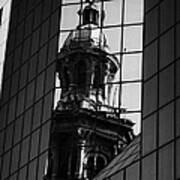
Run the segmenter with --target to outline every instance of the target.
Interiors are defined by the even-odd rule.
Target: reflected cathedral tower
[[[60,82],[61,82],[62,92],[57,105],[56,109],[53,114],[53,119],[50,138],[50,150],[44,179],[49,180],[73,180],[77,179],[81,180],[90,180],[118,154],[130,142],[131,142],[134,136],[132,128],[133,124],[130,120],[120,118],[121,109],[113,108],[111,101],[111,94],[114,93],[111,84],[114,79],[119,67],[117,58],[109,53],[106,38],[102,31],[99,27],[104,19],[104,12],[99,12],[93,2],[89,1],[83,10],[78,12],[80,17],[80,24],[76,29],[71,32],[65,41],[63,46],[58,56],[57,65],[57,71]]]

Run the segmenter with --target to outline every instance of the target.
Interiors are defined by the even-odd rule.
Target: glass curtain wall
[[[118,109],[124,109],[121,113],[121,117],[130,119],[135,123],[134,130],[137,135],[140,131],[141,107],[141,86],[142,52],[142,42],[143,20],[143,0],[135,0],[137,1],[129,0],[96,0],[95,4],[98,8],[100,13],[104,11],[105,15],[104,20],[102,20],[97,28],[105,34],[107,41],[109,52],[117,57],[119,61],[119,69],[116,75],[115,79],[112,84],[113,91],[114,93],[110,95],[110,105]],[[80,25],[81,21],[78,14],[79,9],[81,11],[87,5],[86,0],[62,0],[61,5],[60,31],[59,40],[59,52],[62,47],[66,39],[72,30],[75,30],[78,25]],[[56,82],[55,104],[58,100],[61,92],[60,82]],[[109,86],[106,83],[105,86]]]

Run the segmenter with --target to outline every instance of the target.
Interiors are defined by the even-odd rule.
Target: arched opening
[[[94,156],[89,156],[87,161],[86,172],[88,178],[91,179],[94,177],[95,173],[95,168],[94,163],[95,165],[94,160]]]
[[[96,160],[96,173],[97,173],[105,167],[106,163],[104,158],[100,156],[98,156]]]
[[[87,158],[86,168],[85,171],[86,169],[86,174],[89,179],[91,179],[96,175],[97,175],[98,172],[104,168],[107,163],[107,159],[103,154],[93,153],[94,154],[90,154]]]

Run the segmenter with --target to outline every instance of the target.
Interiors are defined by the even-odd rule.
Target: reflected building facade
[[[57,0],[31,0],[13,0],[11,6],[11,13],[8,40],[6,46],[5,63],[3,77],[3,85],[0,106],[0,165],[1,179],[16,179],[20,180],[29,179],[42,179],[47,172],[44,172],[46,168],[47,160],[49,156],[50,142],[49,143],[53,112],[59,101],[62,88],[57,77],[57,63],[59,50],[69,34],[77,24],[81,25],[81,21],[78,22],[79,17],[75,15],[80,8],[79,14],[86,5],[87,7],[87,2],[78,0],[65,0],[61,1]],[[121,10],[126,5],[118,1],[111,2],[98,1],[96,4],[100,13],[104,11],[108,14],[103,22],[100,22],[100,25],[96,27],[97,32],[104,31],[107,36],[109,46],[112,54],[118,61],[118,66],[122,65],[122,57],[136,59],[142,55],[141,45],[137,48],[133,46],[123,50],[122,45],[126,43],[123,39],[123,28],[121,18],[125,12]],[[140,91],[136,91],[135,101],[137,103],[130,107],[125,100],[121,103],[121,95],[120,90],[122,87],[122,92],[131,85],[136,89],[140,89],[140,79],[139,72],[135,71],[136,76],[136,80],[132,79],[127,71],[123,73],[127,81],[125,82],[121,79],[122,75],[121,68],[118,67],[119,71],[117,76],[111,84],[115,93],[111,95],[110,102],[113,107],[116,107],[118,113],[118,109],[123,109],[127,107],[127,111],[123,111],[126,117],[119,117],[122,119],[129,119],[128,115],[132,115],[133,122],[140,117]],[[134,31],[137,36],[141,37],[142,27],[142,21],[134,25],[131,24],[127,26],[127,34],[131,34],[131,25],[135,31]],[[126,20],[131,22],[133,17],[131,16],[126,16]],[[117,16],[109,17],[113,9]],[[74,16],[69,19],[71,12]],[[127,7],[127,9],[131,8],[130,3]],[[117,43],[112,42],[118,38]],[[106,83],[104,89],[108,89]],[[99,97],[104,98],[103,93]],[[111,35],[117,33],[116,37]],[[94,83],[96,87],[98,82]],[[136,61],[141,63],[141,60]],[[138,16],[141,21],[142,19]],[[99,81],[97,78],[94,79]]]
[[[116,159],[117,166],[113,162],[100,173],[95,179],[98,180],[108,179],[115,180],[115,179],[122,180],[126,179],[140,180],[138,179],[147,180],[166,180],[173,179],[177,180],[180,179],[180,140],[179,131],[180,127],[179,110],[179,87],[180,83],[179,78],[179,73],[180,69],[179,62],[179,55],[180,31],[179,27],[180,19],[179,12],[180,8],[180,4],[178,0],[175,1],[167,0],[160,1],[156,0],[145,0],[144,21],[144,32],[143,55],[143,85],[142,102],[143,100],[142,109],[142,122],[141,135],[120,155]],[[123,156],[128,156],[128,160],[124,160]]]
[[[80,23],[75,30],[72,30],[65,41],[58,55],[57,66],[56,70],[60,84],[61,95],[58,97],[58,101],[53,112],[52,121],[52,125],[50,137],[50,147],[48,161],[48,166],[46,172],[45,179],[50,180],[69,179],[76,180],[74,179],[80,180],[84,179],[88,180],[92,180],[97,173],[103,168],[132,141],[134,137],[133,128],[134,123],[128,119],[120,118],[121,110],[113,106],[110,98],[114,91],[112,84],[119,68],[118,59],[108,51],[108,46],[105,35],[102,30],[98,28],[100,22],[103,23],[104,15],[104,10],[101,14],[93,2],[88,2],[79,12]]]
[[[142,116],[141,134],[136,138],[104,169],[93,179],[102,179],[145,180],[152,179],[167,180],[180,178],[180,141],[179,131],[180,127],[179,114],[179,72],[180,68],[179,63],[180,21],[180,4],[178,0],[144,0],[144,30],[142,29],[143,21],[143,0],[115,0],[113,1],[96,1],[95,5],[100,13],[105,12],[106,18],[94,29],[105,34],[109,50],[118,62],[117,76],[109,83],[104,83],[104,89],[108,89],[109,84],[114,93],[110,94],[108,103],[120,112],[120,119],[130,119],[136,124],[135,129],[136,135],[140,130],[140,120]],[[61,55],[65,40],[68,45],[68,35],[77,30],[76,25],[82,25],[83,19],[78,20],[77,12],[81,13],[88,3],[82,0],[20,0],[12,0],[10,24],[5,59],[0,107],[0,175],[2,180],[39,180],[48,177],[50,161],[52,144],[51,136],[53,127],[52,118],[56,119],[59,114],[54,114],[55,110],[66,108],[67,88],[71,79],[65,78],[65,90],[59,77],[64,73],[60,70],[59,64],[62,59]],[[141,77],[142,49],[143,51],[143,77]],[[103,92],[99,97],[101,103],[104,97]],[[78,90],[86,95],[84,87]],[[144,41],[142,47],[142,31],[144,35]],[[85,78],[83,71],[79,75]],[[83,78],[77,84],[83,84]],[[82,129],[78,129],[78,133],[82,133]],[[81,103],[87,106],[89,102]],[[60,98],[66,103],[59,102]],[[96,82],[101,80],[92,78]]]
[[[89,4],[85,1],[79,0],[65,0],[61,1],[57,0],[49,1],[51,0],[13,0],[11,6],[11,13],[8,40],[6,46],[5,63],[3,77],[3,85],[0,106],[0,172],[1,179],[21,180],[28,179],[27,180],[48,178],[51,155],[50,151],[52,147],[53,141],[51,141],[52,134],[54,113],[56,109],[60,109],[65,105],[58,100],[65,100],[68,93],[61,83],[69,84],[67,79],[59,81],[62,72],[59,68],[60,60],[62,59],[60,51],[68,35],[76,29],[77,23],[80,27],[85,22],[87,17],[83,19],[78,17],[77,12],[81,13],[84,8]],[[103,109],[109,113],[100,112],[98,116],[101,122],[108,115],[111,120],[107,125],[123,127],[129,123],[128,131],[132,132],[132,123],[127,119],[132,119],[134,123],[140,122],[141,108],[141,78],[142,38],[142,5],[138,6],[134,5],[133,9],[136,13],[136,18],[129,13],[132,8],[132,4],[128,1],[97,1],[95,4],[101,17],[99,25],[93,27],[93,36],[96,40],[98,33],[106,35],[106,40],[103,36],[102,41],[99,45],[105,47],[108,43],[110,55],[104,51],[97,52],[105,57],[105,61],[113,63],[107,63],[107,67],[103,67],[103,62],[94,68],[95,73],[91,76],[92,82],[92,87],[78,89],[87,99],[87,92],[91,92],[90,94],[92,102],[82,101],[84,105],[93,107],[93,102],[105,105]],[[102,132],[104,127],[96,126],[96,121],[93,128],[101,130],[99,144],[106,139],[110,139],[110,141],[104,143],[113,150],[112,154],[105,148],[111,158],[107,161],[101,153],[99,158],[90,153],[90,163],[95,164],[94,158],[100,160],[100,170],[113,157],[122,146],[121,142],[127,140],[130,136],[116,128],[107,133]],[[114,123],[114,114],[118,115],[118,119],[125,120],[121,125]],[[112,74],[108,77],[112,81],[102,81],[106,73]],[[117,137],[119,132],[123,138],[119,143],[117,148]],[[88,134],[79,128],[77,133],[84,134]],[[97,119],[97,114],[89,116],[93,119]],[[111,145],[114,138],[115,136],[116,142],[115,146]],[[83,78],[78,83],[79,86],[83,85]],[[103,19],[103,11],[108,15]],[[136,135],[139,131],[138,126],[136,126]],[[139,38],[131,40],[132,36]],[[105,71],[99,71],[100,66]],[[134,68],[128,66],[133,63]],[[78,75],[84,77],[83,72]],[[133,43],[134,40],[140,43]],[[108,89],[110,96],[107,96]],[[129,103],[132,99],[134,103]],[[112,113],[112,109],[108,105],[114,108]],[[102,135],[106,137],[103,140]],[[72,12],[73,16],[69,16]],[[131,95],[133,88],[133,96]],[[138,1],[141,5],[141,0]]]

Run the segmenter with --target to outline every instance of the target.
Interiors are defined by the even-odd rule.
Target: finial
[[[87,0],[85,1],[91,5],[94,3],[94,0]]]

